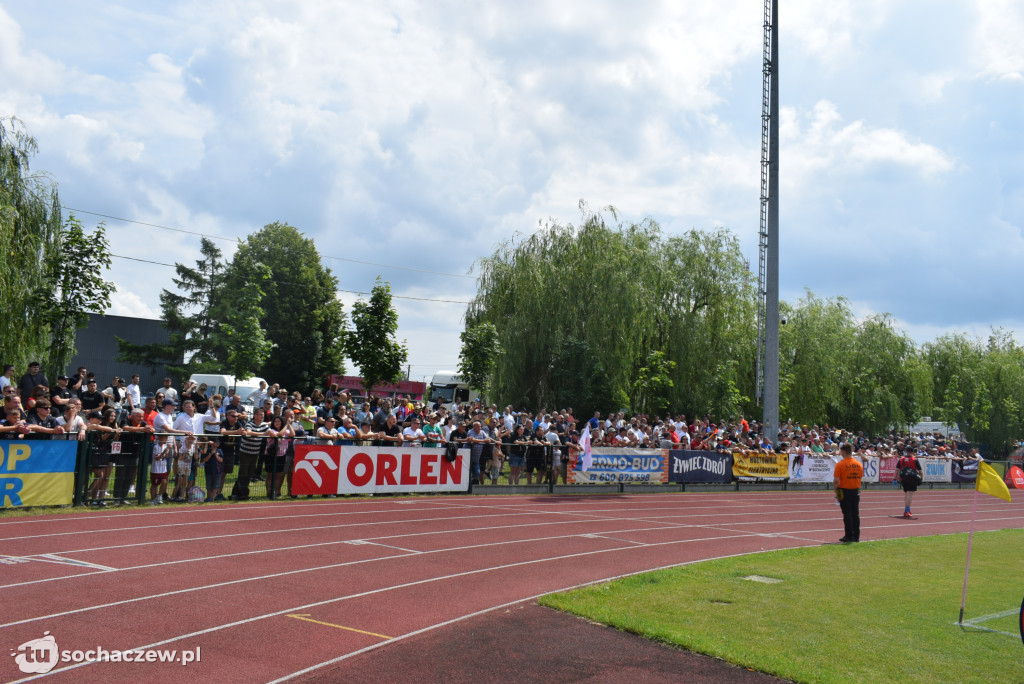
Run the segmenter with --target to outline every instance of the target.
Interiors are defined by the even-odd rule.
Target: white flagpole
[[[965,605],[971,553],[977,506],[979,492],[976,490],[972,510],[972,516],[970,529],[964,580],[963,583],[962,596],[958,624],[963,627],[963,617]]]

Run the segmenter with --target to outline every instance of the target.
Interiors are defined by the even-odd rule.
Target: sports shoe
[[[904,512],[903,517],[906,518],[911,518],[913,517],[911,513],[908,511],[906,512]]]
[[[845,537],[838,539],[839,544],[840,543],[850,543],[851,540],[850,540]]]

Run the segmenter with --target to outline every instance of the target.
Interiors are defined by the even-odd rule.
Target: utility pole
[[[762,407],[764,431],[773,444],[777,442],[779,419],[778,413],[779,387],[779,249],[778,245],[779,235],[779,175],[778,46],[778,0],[765,0],[764,11],[761,172],[758,293],[757,394]]]

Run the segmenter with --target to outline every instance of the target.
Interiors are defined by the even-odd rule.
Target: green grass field
[[[981,621],[977,625],[1008,634],[957,626],[967,542],[964,534],[795,549],[706,562],[652,573],[542,598],[540,603],[672,645],[721,658],[733,663],[800,682],[1024,682],[1024,646],[1019,635],[1017,612],[1024,596],[1024,529],[975,534],[965,620],[1012,611],[1012,615]],[[742,579],[751,574],[783,580],[769,584]]]

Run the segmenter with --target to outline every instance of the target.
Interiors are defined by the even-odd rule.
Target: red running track
[[[841,515],[828,491],[551,497],[473,496],[300,501],[244,505],[198,506],[0,520],[0,636],[9,651],[48,632],[61,651],[152,649],[199,652],[198,663],[59,663],[47,675],[25,675],[11,656],[2,662],[0,681],[23,681],[35,676],[66,682],[113,682],[146,675],[163,681],[298,681],[355,655],[370,652],[383,663],[406,638],[431,630],[458,629],[460,620],[552,592],[642,571],[726,556],[834,542],[842,533]],[[918,520],[901,520],[902,492],[874,490],[862,494],[862,540],[968,531],[974,491],[919,491],[913,504]],[[976,530],[1024,528],[1024,505],[980,497]]]

